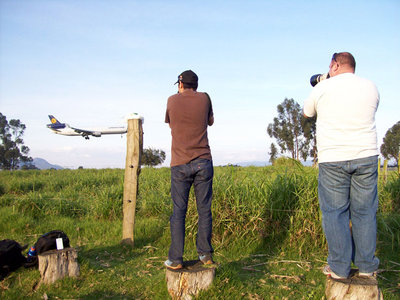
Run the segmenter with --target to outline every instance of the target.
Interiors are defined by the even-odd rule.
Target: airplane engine
[[[101,132],[93,132],[93,136],[97,137],[101,137]]]

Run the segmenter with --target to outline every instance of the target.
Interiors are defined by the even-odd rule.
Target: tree
[[[305,150],[302,154],[304,160],[306,160],[308,156],[312,157],[314,166],[316,164],[318,159],[317,155],[316,134],[316,117],[308,118],[304,118],[306,117],[302,116],[302,124],[303,134],[305,138],[308,142],[307,147],[309,150],[309,152],[305,158],[304,157],[306,153]]]
[[[267,130],[268,135],[275,138],[280,149],[281,153],[289,152],[292,158],[295,159],[300,160],[300,156],[305,161],[310,154],[310,144],[314,139],[315,134],[312,130],[312,120],[308,121],[303,115],[300,105],[292,99],[285,98],[283,102],[277,106],[278,116],[273,119],[273,123],[269,124]]]
[[[0,165],[1,169],[11,170],[18,169],[21,164],[26,165],[28,169],[32,165],[32,158],[28,156],[29,148],[25,146],[22,137],[26,128],[26,126],[17,119],[12,119],[8,122],[6,117],[0,112],[0,138],[1,142],[0,147]]]
[[[398,164],[398,160],[400,159],[399,155],[400,149],[400,121],[399,121],[394,125],[387,131],[383,140],[383,143],[380,148],[380,151],[384,158],[390,160],[392,157]]]
[[[156,166],[164,162],[166,155],[164,151],[163,150],[148,148],[147,148],[143,150],[142,157],[141,156],[142,165],[151,166]]]
[[[270,157],[269,161],[273,164],[274,162],[277,158],[278,149],[276,147],[274,143],[271,143],[269,155],[270,155]]]

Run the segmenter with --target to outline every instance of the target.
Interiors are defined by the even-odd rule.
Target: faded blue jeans
[[[171,167],[171,195],[173,203],[173,213],[170,219],[171,243],[168,256],[169,260],[179,263],[183,263],[183,258],[185,234],[185,221],[187,209],[189,194],[192,184],[194,187],[198,216],[198,233],[196,239],[196,245],[198,254],[200,255],[213,253],[213,249],[211,245],[212,225],[212,215],[211,211],[212,195],[213,167],[212,161],[198,158],[193,160],[187,164],[175,166]]]
[[[377,270],[380,261],[375,255],[377,229],[376,216],[378,206],[377,177],[378,160],[376,156],[366,158],[335,162],[319,163],[319,182],[318,187],[320,208],[322,212],[322,223],[329,249],[328,263],[332,271],[338,275],[347,277],[350,273],[352,260],[361,272],[373,272]],[[352,225],[351,230],[349,225],[350,219]]]

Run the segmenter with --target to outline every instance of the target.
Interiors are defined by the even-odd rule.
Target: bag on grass
[[[68,236],[62,231],[58,230],[54,230],[45,234],[38,238],[37,242],[31,247],[28,253],[27,263],[25,264],[25,268],[36,267],[38,266],[38,254],[41,254],[47,251],[57,249],[56,243],[56,239],[62,238],[64,248],[70,247],[69,240]]]
[[[28,245],[22,246],[17,242],[13,240],[8,239],[0,240],[0,280],[4,279],[8,274],[8,273],[17,269],[21,266],[26,262],[26,257],[22,255],[21,251],[22,252]]]

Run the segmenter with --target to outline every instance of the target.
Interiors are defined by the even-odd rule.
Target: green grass
[[[172,208],[169,192],[170,187],[169,168],[144,168],[140,174],[135,229],[135,247],[121,245],[122,233],[122,206],[124,170],[116,169],[90,170],[0,171],[0,239],[9,238],[24,244],[32,245],[40,235],[54,229],[60,229],[67,233],[73,246],[79,250],[80,278],[66,278],[51,285],[38,285],[40,275],[38,270],[21,268],[0,282],[0,299],[43,299],[44,293],[50,299],[168,299],[163,262],[166,258],[170,241],[169,232],[169,218]],[[219,264],[212,288],[199,294],[200,299],[323,299],[326,278],[319,269],[326,263],[327,247],[321,226],[321,215],[318,207],[317,170],[297,164],[283,165],[273,167],[215,167],[213,206],[213,245],[215,249],[215,259]],[[378,242],[376,255],[381,259],[379,284],[386,299],[400,299],[400,187],[400,177],[392,172],[386,182],[379,182]],[[195,243],[197,218],[193,191],[187,215],[186,230],[185,260],[196,259]]]

